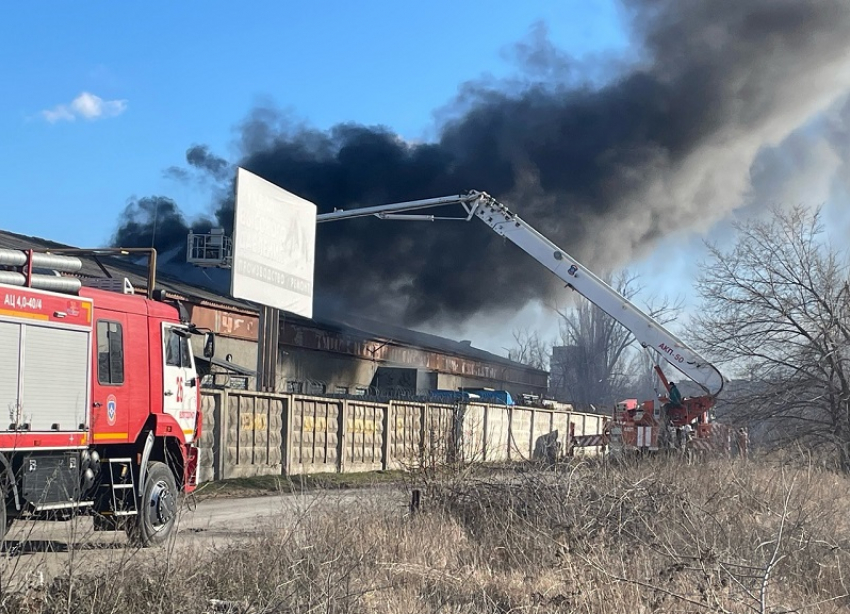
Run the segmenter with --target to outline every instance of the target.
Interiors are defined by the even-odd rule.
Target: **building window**
[[[334,393],[340,395],[347,395],[349,392],[349,388],[345,386],[335,386]]]
[[[287,393],[292,393],[299,394],[303,392],[303,382],[291,380],[286,382],[286,389]]]
[[[111,321],[99,320],[97,326],[98,383],[105,385],[119,385],[124,383],[123,329],[120,323]]]
[[[357,396],[366,396],[368,391],[369,390],[365,387],[359,387],[359,386],[355,388],[355,390],[354,394]]]
[[[326,384],[319,382],[310,382],[309,385],[308,393],[314,395],[318,395],[326,393]]]

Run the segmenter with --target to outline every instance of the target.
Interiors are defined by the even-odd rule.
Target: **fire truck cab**
[[[200,382],[190,341],[193,334],[203,334],[189,322],[184,308],[176,301],[167,301],[163,293],[151,292],[149,297],[136,295],[129,282],[115,284],[117,291],[85,287],[79,278],[66,275],[82,266],[78,258],[26,251],[0,250],[0,484],[6,505],[0,506],[0,525],[5,532],[16,519],[32,518],[63,520],[79,514],[92,514],[96,530],[126,530],[133,542],[145,546],[161,543],[171,534],[178,516],[180,493],[192,492],[197,485],[198,441],[201,434]],[[214,337],[207,331],[204,352],[210,359],[214,351]]]

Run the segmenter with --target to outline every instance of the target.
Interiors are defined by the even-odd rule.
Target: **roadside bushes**
[[[689,466],[668,458],[614,466],[592,461],[546,469],[511,468],[447,474],[426,483],[421,511],[411,515],[406,508],[407,495],[398,489],[369,489],[339,497],[320,498],[257,532],[199,548],[183,535],[167,548],[93,571],[77,556],[78,570],[60,577],[39,594],[3,595],[2,611],[119,613],[276,612],[374,612],[401,613],[687,611],[727,612],[838,611],[849,610],[850,532],[850,483],[844,476],[805,465],[713,460]]]

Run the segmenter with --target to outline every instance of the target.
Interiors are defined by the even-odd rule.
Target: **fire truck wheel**
[[[167,540],[173,530],[179,506],[178,501],[178,491],[173,473],[164,463],[153,461],[148,464],[143,495],[139,502],[138,514],[133,522],[128,525],[127,529],[129,537],[134,544],[143,547],[147,547],[160,544]]]

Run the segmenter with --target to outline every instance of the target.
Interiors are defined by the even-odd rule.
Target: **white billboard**
[[[234,219],[233,256],[231,283],[232,296],[311,318],[312,312],[316,221],[316,205],[273,184],[240,167],[237,173]]]

